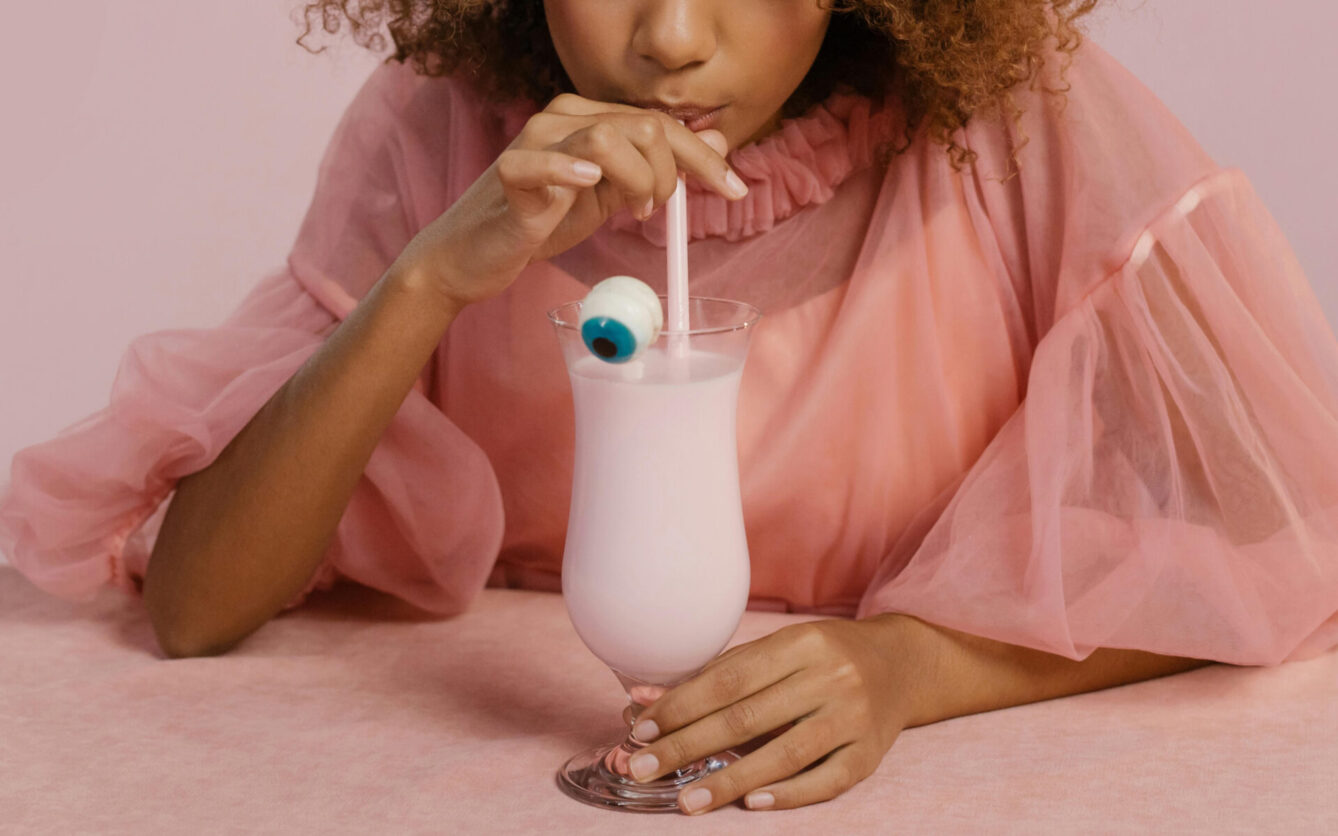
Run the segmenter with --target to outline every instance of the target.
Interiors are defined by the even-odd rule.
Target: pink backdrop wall
[[[0,139],[0,394],[0,475],[17,449],[46,438],[104,404],[121,352],[130,338],[151,330],[212,325],[263,275],[283,262],[314,185],[320,153],[345,104],[378,59],[349,44],[315,57],[296,45],[293,0],[234,0],[224,5],[167,0],[84,0],[75,16],[65,4],[23,4],[6,11],[7,31],[31,35],[8,39],[0,55],[0,96],[7,124]],[[1091,33],[1163,98],[1220,163],[1244,168],[1292,241],[1332,322],[1338,322],[1338,238],[1333,232],[1338,175],[1332,154],[1338,135],[1331,83],[1338,78],[1338,58],[1331,46],[1338,10],[1327,2],[1262,3],[1255,0],[1124,0],[1090,19]]]

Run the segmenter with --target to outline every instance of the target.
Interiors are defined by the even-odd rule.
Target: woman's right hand
[[[698,135],[663,112],[562,94],[529,119],[514,141],[450,208],[415,236],[397,261],[457,309],[499,295],[528,264],[555,256],[585,239],[615,213],[625,209],[642,220],[672,196],[680,168],[731,200],[743,197],[747,189],[732,189],[727,178],[733,173],[722,155],[727,151],[724,134],[709,128]]]

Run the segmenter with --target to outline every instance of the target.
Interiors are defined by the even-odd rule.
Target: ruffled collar
[[[734,241],[763,233],[805,207],[830,201],[837,187],[851,175],[872,165],[879,145],[891,138],[903,126],[902,110],[891,96],[879,103],[855,92],[838,91],[800,117],[783,119],[775,132],[731,152],[726,158],[750,188],[744,199],[732,202],[690,178],[688,185],[688,214],[690,241],[715,236]],[[643,223],[624,211],[612,217],[606,227],[639,234],[658,247],[666,246],[666,213],[662,210]],[[516,136],[533,110],[510,112],[506,120],[507,137]]]

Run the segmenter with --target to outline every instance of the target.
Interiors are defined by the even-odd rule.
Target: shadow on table
[[[433,634],[440,643],[403,667],[402,687],[420,689],[435,696],[427,702],[439,721],[448,722],[467,716],[471,736],[490,739],[543,738],[565,751],[609,743],[626,728],[620,713],[627,700],[614,674],[584,647],[567,621],[560,595],[533,593],[529,602],[518,599],[503,607],[496,606],[497,593],[489,604],[470,611],[461,621]]]
[[[444,621],[456,617],[443,615],[419,608],[390,594],[347,580],[342,580],[329,590],[312,592],[300,607],[280,613],[276,618],[284,618],[299,614],[305,618],[321,621],[362,622],[425,622]]]

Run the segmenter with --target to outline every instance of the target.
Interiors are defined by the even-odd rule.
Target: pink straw
[[[670,331],[687,331],[690,324],[687,303],[688,291],[687,236],[685,181],[681,175],[676,188],[669,201],[667,221],[668,231],[668,315]]]
[[[667,284],[668,330],[683,332],[689,331],[686,186],[685,177],[680,173],[676,187],[668,203],[667,228],[668,245],[667,250]],[[689,350],[686,334],[670,336],[668,348],[670,358],[687,358]]]

